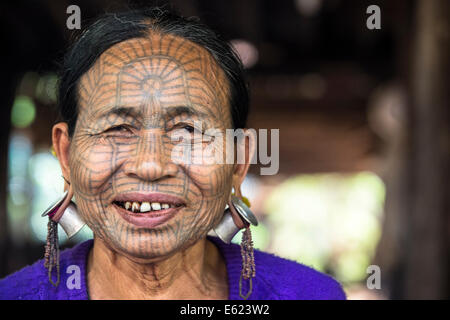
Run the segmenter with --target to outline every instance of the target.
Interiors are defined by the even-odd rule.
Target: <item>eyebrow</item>
[[[197,110],[192,107],[188,106],[176,106],[172,107],[169,107],[165,109],[165,113],[167,117],[172,118],[181,115],[195,116],[201,118],[206,118],[210,116],[207,113],[200,111]]]
[[[114,107],[103,114],[100,116],[107,118],[112,115],[125,116],[131,116],[135,118],[140,116],[141,114],[140,108],[136,107],[114,106],[116,107]]]
[[[167,107],[163,108],[163,113],[165,118],[173,118],[177,116],[182,115],[195,116],[201,118],[206,118],[211,117],[206,112],[199,111],[192,107],[183,105],[179,106]],[[142,117],[142,107],[130,106],[129,107],[125,106],[115,106],[100,117],[108,117],[112,115],[125,116],[130,116],[136,118]]]

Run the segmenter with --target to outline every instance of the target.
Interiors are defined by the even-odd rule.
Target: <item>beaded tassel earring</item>
[[[59,253],[58,228],[58,223],[53,220],[52,219],[49,213],[54,210],[58,204],[63,200],[61,199],[56,202],[48,208],[41,216],[49,215],[47,226],[47,235],[45,249],[44,262],[44,266],[48,271],[48,278],[50,283],[55,287],[59,286],[60,278]],[[57,278],[56,282],[54,282],[52,276],[52,271],[56,266]],[[50,150],[52,154],[55,158],[57,157],[53,145]],[[68,181],[62,175],[62,177],[66,182]],[[68,192],[64,192],[64,196],[66,196]]]
[[[59,285],[60,279],[59,253],[58,232],[58,224],[50,218],[47,225],[48,232],[47,230],[47,237],[45,249],[45,261],[44,265],[48,272],[48,278],[51,284],[56,287]],[[52,276],[52,270],[56,267],[57,278],[56,282],[53,281]]]
[[[253,243],[250,226],[250,223],[257,223],[256,219],[255,217],[255,221],[247,221],[245,228],[243,232],[240,247],[241,247],[242,267],[241,274],[239,282],[239,294],[242,299],[247,300],[252,292],[252,278],[254,278],[256,274]],[[245,197],[241,195],[239,187],[236,192],[241,198],[243,202],[239,204],[250,213],[250,204],[249,200]],[[249,289],[245,296],[242,292],[242,287],[243,279],[249,281]]]
[[[241,297],[246,301],[252,292],[252,279],[256,274],[254,256],[254,251],[252,238],[250,229],[249,224],[245,229],[242,235],[241,246],[242,265],[242,269],[240,278],[239,283],[239,293]],[[242,282],[243,278],[245,280],[249,280],[249,289],[245,296],[242,292]]]

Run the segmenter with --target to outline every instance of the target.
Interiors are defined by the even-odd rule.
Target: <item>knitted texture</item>
[[[340,284],[331,277],[304,265],[270,254],[255,250],[254,254],[256,269],[256,276],[253,280],[253,290],[248,300],[338,300],[347,299]],[[61,280],[57,289],[49,282],[43,259],[8,276],[0,281],[0,299],[16,300],[20,299],[27,300],[89,300],[86,277],[87,258],[94,241],[89,240],[61,252],[60,259]],[[229,295],[229,300],[241,300],[239,293],[239,281],[241,270],[242,259],[239,245],[233,244],[225,244],[217,238],[208,236],[209,240],[213,242],[218,248],[225,260],[228,275]],[[80,273],[80,288],[74,288],[73,283],[74,268],[69,266],[78,266]],[[243,294],[248,291],[248,281],[243,280]]]

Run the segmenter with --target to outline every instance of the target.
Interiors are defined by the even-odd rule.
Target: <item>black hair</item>
[[[206,49],[212,56],[226,76],[229,84],[229,102],[233,128],[245,128],[249,109],[249,94],[243,66],[238,56],[229,43],[225,41],[214,30],[200,22],[197,18],[185,18],[169,11],[158,8],[148,8],[146,9],[136,9],[123,12],[104,14],[100,17],[83,32],[79,36],[65,55],[59,77],[58,98],[58,104],[60,120],[68,123],[69,135],[72,136],[75,129],[78,113],[78,94],[77,89],[80,78],[92,67],[103,52],[118,43],[131,39],[148,37],[150,31],[154,31],[160,34],[168,34],[188,40]]]

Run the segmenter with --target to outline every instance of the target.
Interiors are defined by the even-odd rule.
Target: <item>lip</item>
[[[172,218],[182,207],[175,207],[157,211],[152,212],[152,211],[145,213],[134,213],[123,208],[113,203],[113,206],[123,219],[132,224],[139,227],[149,228],[153,228],[164,223]]]

